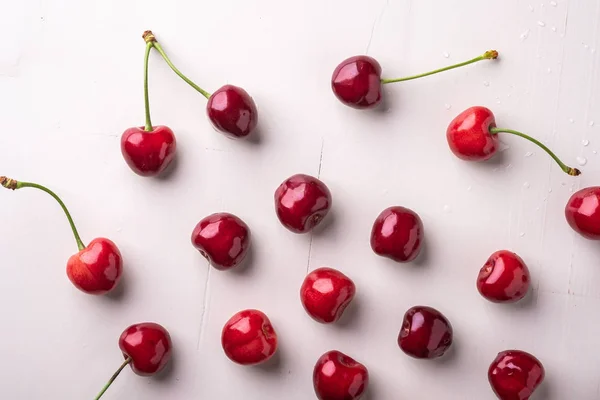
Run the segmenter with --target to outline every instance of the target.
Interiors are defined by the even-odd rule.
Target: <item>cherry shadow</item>
[[[373,111],[374,113],[386,115],[391,113],[393,104],[392,96],[389,92],[388,85],[382,85],[382,90],[381,94],[382,98],[380,103]]]
[[[453,339],[452,345],[450,347],[443,356],[437,358],[432,360],[433,364],[436,365],[445,367],[449,365],[454,364],[458,362],[458,358],[460,347],[460,342],[457,343],[456,336],[458,335],[454,334]],[[427,359],[423,361],[428,361]]]
[[[333,328],[341,330],[350,330],[358,328],[361,324],[361,317],[363,313],[363,309],[362,304],[360,297],[355,296],[344,312],[339,320],[333,324]]]
[[[334,227],[337,216],[336,210],[332,208],[325,217],[310,233],[316,237],[325,235],[328,232]]]
[[[253,245],[251,244],[244,259],[241,263],[230,270],[233,274],[241,276],[247,276],[251,275],[254,269],[255,265],[255,250]]]
[[[263,363],[256,366],[255,367],[256,370],[265,373],[271,374],[278,373],[282,370],[284,357],[281,350],[280,345],[275,354],[267,361]]]
[[[178,359],[177,356],[177,352],[175,346],[173,346],[172,351],[171,359],[162,371],[156,375],[152,376],[153,380],[160,384],[170,384],[171,379],[172,380],[177,368]]]
[[[412,261],[413,265],[422,269],[430,267],[429,263],[431,254],[430,251],[430,247],[424,234],[423,240],[421,244],[421,249],[419,254],[416,259]]]
[[[516,311],[529,310],[535,307],[537,301],[537,297],[538,293],[534,290],[530,288],[530,289],[524,298],[518,301],[513,303],[503,304],[500,306],[505,306],[510,309]]]
[[[553,396],[551,383],[551,379],[548,379],[547,374],[544,380],[531,396],[531,400],[559,400],[557,397]]]
[[[176,175],[179,169],[180,165],[181,152],[178,149],[175,157],[167,167],[160,175],[155,178],[160,181],[165,181],[173,179]]]
[[[103,297],[104,298],[112,302],[121,302],[126,297],[127,291],[129,284],[128,274],[124,271],[118,284],[113,290],[105,294]]]

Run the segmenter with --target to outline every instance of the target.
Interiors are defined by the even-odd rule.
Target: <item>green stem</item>
[[[487,51],[482,55],[467,61],[449,66],[424,73],[416,75],[401,78],[391,79],[381,79],[382,84],[386,84],[405,81],[412,80],[446,71],[464,66],[484,60],[489,59],[496,59],[498,56],[498,52],[495,50]]]
[[[63,210],[67,218],[76,241],[78,246],[79,250],[83,250],[86,247],[83,243],[76,228],[73,220],[66,206],[63,202],[54,192],[47,188],[41,185],[33,183],[27,182],[23,182],[12,179],[2,176],[0,179],[0,184],[6,188],[14,190],[23,188],[28,187],[35,188],[43,191],[47,193],[53,197],[59,204]]]
[[[504,133],[509,133],[523,138],[535,144],[541,148],[552,157],[552,158],[560,167],[563,171],[569,175],[573,176],[577,176],[581,174],[580,170],[568,166],[563,163],[549,148],[539,141],[521,132],[517,131],[511,129],[499,128],[494,127],[489,129],[491,134]]]
[[[93,399],[95,400],[99,400],[106,391],[115,380],[123,369],[131,362],[131,358],[127,357],[120,367],[118,369],[111,377],[104,387],[102,389],[98,395]]]
[[[211,95],[210,93],[204,90],[197,85],[177,69],[168,57],[164,51],[162,47],[157,41],[152,42],[153,46],[160,54],[165,61],[169,66],[176,74],[193,88],[200,93],[207,99],[209,99]]]
[[[148,84],[148,73],[149,55],[151,50],[153,46],[152,42],[148,42],[146,46],[145,56],[144,61],[144,90],[145,112],[145,131],[151,132],[153,129],[150,113],[149,97]]]

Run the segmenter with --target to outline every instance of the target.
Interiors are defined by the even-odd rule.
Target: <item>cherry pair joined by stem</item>
[[[489,301],[497,303],[506,303],[515,302],[525,297],[529,289],[531,279],[529,271],[524,261],[515,253],[505,250],[501,250],[492,254],[481,269],[478,275],[477,282],[477,287],[481,295]]]
[[[365,393],[368,387],[369,381],[369,374],[366,367],[352,358],[339,351],[333,350],[322,355],[318,360],[313,371],[313,384],[316,395],[319,400],[359,400]]]
[[[79,251],[68,259],[66,271],[68,278],[77,288],[86,293],[95,295],[108,293],[116,287],[120,280],[122,273],[122,257],[116,245],[107,238],[95,238],[86,246],[81,239],[70,214],[67,208],[60,198],[51,190],[39,184],[19,181],[2,176],[0,180],[0,184],[6,188],[14,190],[28,187],[38,189],[45,192],[51,196],[58,202],[66,216],[76,241]]]
[[[460,67],[480,61],[488,59],[496,59],[498,56],[498,51],[491,50],[486,52],[482,55],[467,61],[425,73],[396,79],[381,79],[382,68],[379,63],[374,59],[366,55],[352,57],[345,60],[337,66],[333,73],[331,81],[332,90],[338,99],[347,106],[358,109],[363,109],[374,108],[381,102],[382,96],[382,85],[386,84],[411,80],[431,75]]]
[[[172,350],[172,345],[171,338],[167,330],[159,324],[147,322],[132,325],[124,330],[119,339],[118,343],[125,360],[96,397],[95,400],[99,400],[124,368],[129,365],[136,374],[142,376],[150,376],[158,373],[165,368],[171,358]]]
[[[545,371],[541,362],[534,356],[526,352],[518,350],[508,350],[499,353],[490,366],[488,372],[488,379],[494,392],[500,400],[528,400],[543,380],[545,375]]]
[[[238,364],[245,365],[256,365],[267,361],[276,353],[278,340],[277,335],[269,319],[263,312],[253,309],[248,309],[237,313],[229,319],[222,330],[221,341],[224,352],[229,359]]]
[[[451,325],[447,318],[440,312],[432,307],[424,306],[416,306],[411,308],[405,313],[402,326],[398,338],[398,344],[402,351],[413,358],[424,359],[431,359],[441,357],[451,347],[453,340],[453,330]]]
[[[419,216],[413,211],[407,208],[398,206],[393,206],[382,211],[375,221],[372,228],[370,241],[372,249],[376,254],[393,260],[402,263],[414,260],[419,254],[422,248],[424,232],[423,224]]]
[[[565,216],[570,227],[584,237],[588,239],[596,240],[600,240],[600,187],[589,187],[580,190],[573,194],[569,200],[565,208]]]
[[[451,150],[459,159],[470,161],[484,161],[489,159],[497,153],[499,145],[498,133],[509,133],[526,139],[535,144],[548,153],[564,172],[572,176],[577,176],[581,173],[578,169],[567,166],[547,147],[537,140],[523,133],[510,129],[496,127],[495,117],[491,110],[480,106],[476,106],[469,108],[461,113],[451,121],[447,129],[447,140]]]

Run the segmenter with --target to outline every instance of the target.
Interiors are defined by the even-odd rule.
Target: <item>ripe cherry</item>
[[[166,329],[157,323],[145,322],[132,325],[124,330],[119,339],[119,347],[123,354],[125,360],[119,368],[109,380],[94,400],[99,400],[124,368],[129,364],[134,373],[141,376],[149,376],[157,374],[167,365],[171,358],[172,350],[172,344],[170,336]]]
[[[2,176],[0,180],[0,184],[6,188],[13,190],[29,187],[41,190],[49,194],[58,202],[66,216],[78,246],[79,252],[71,256],[67,263],[67,276],[76,287],[87,294],[104,294],[109,292],[117,286],[122,274],[122,257],[116,245],[107,238],[97,238],[91,241],[86,247],[80,237],[70,213],[60,198],[51,190],[41,185],[33,183],[18,181]]]
[[[220,131],[230,138],[242,138],[251,134],[256,128],[258,121],[258,110],[253,100],[245,90],[239,87],[231,85],[225,85],[212,94],[205,91],[184,75],[175,67],[162,48],[151,31],[145,31],[144,36],[145,40],[153,46],[157,50],[168,65],[176,74],[208,100],[206,111],[210,121],[216,130]]]
[[[496,59],[498,55],[497,51],[492,50],[486,52],[482,55],[468,61],[421,74],[397,79],[381,79],[382,68],[379,63],[374,59],[365,55],[351,57],[345,60],[336,67],[333,73],[331,81],[332,90],[337,98],[344,104],[353,108],[360,109],[372,108],[378,105],[381,101],[382,85],[391,83],[411,80],[431,75],[448,70],[456,68],[487,59]]]
[[[304,174],[297,174],[284,181],[277,189],[274,196],[276,212],[280,221],[286,228],[295,233],[305,233],[311,230],[323,220],[329,211],[331,206],[332,200],[331,193],[325,184],[318,179]]]
[[[400,347],[407,355],[420,359],[431,359],[440,357],[449,349],[452,344],[453,338],[453,331],[450,323],[442,313],[432,307],[422,306],[416,306],[411,308],[405,313],[402,326],[398,338],[398,343]]]
[[[361,398],[368,388],[369,376],[367,368],[362,364],[356,361],[352,358],[338,351],[333,350],[326,353],[321,356],[314,367],[313,376],[313,384],[316,395],[319,400],[357,400]]]
[[[300,292],[301,301],[308,314],[315,320],[322,323],[331,323],[339,320],[343,313],[354,297],[356,289],[353,281],[341,272],[331,268],[323,267],[315,270],[307,275],[302,285]]]
[[[527,294],[530,284],[530,276],[528,268],[522,259],[515,253],[505,250],[501,250],[492,254],[481,269],[477,279],[477,287],[482,296],[490,301],[498,303],[506,303],[515,302],[523,298]]]
[[[532,355],[526,352],[518,350],[508,350],[499,353],[495,359],[491,364],[488,371],[488,379],[493,390],[500,400],[528,400],[538,386],[542,383],[545,373],[544,368],[540,361]]]
[[[372,227],[370,244],[373,250],[378,255],[389,258],[397,262],[408,262],[414,260],[420,253],[423,241],[424,230],[422,222],[419,216],[414,212],[408,208],[397,206],[386,208],[377,218]]]
[[[220,270],[226,270],[234,267],[238,265],[243,261],[247,254],[250,246],[250,229],[241,219],[234,215],[227,213],[216,213],[204,218],[198,223],[193,231],[191,238],[193,246],[216,268]]]
[[[494,114],[489,109],[480,106],[476,106],[467,109],[458,115],[449,125],[447,129],[447,140],[451,150],[459,159],[470,161],[484,161],[489,159],[495,155],[498,149],[498,133],[508,133],[519,136],[537,145],[550,155],[556,162],[564,172],[572,176],[576,176],[581,173],[578,169],[567,166],[547,147],[537,140],[523,133],[511,129],[497,128]]]
[[[600,187],[589,187],[580,190],[573,194],[569,200],[565,208],[565,216],[571,228],[584,237],[589,239],[600,240]]]
[[[270,359],[276,351],[277,347],[277,335],[268,317],[263,312],[256,310],[250,309],[238,312],[226,323],[222,331],[221,341],[223,349],[228,358],[234,362],[243,365],[254,365],[262,363]]]
[[[141,176],[156,176],[165,170],[174,158],[176,150],[176,141],[172,130],[165,126],[153,126],[151,121],[149,104],[148,81],[148,64],[150,52],[153,46],[151,42],[147,42],[144,63],[144,81],[145,113],[146,121],[144,127],[133,127],[126,130],[121,137],[121,151],[124,158],[129,167],[136,173]]]

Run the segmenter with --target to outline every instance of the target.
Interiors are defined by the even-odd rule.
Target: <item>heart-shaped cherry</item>
[[[453,331],[450,323],[442,313],[432,307],[422,306],[416,306],[409,309],[404,315],[403,324],[398,337],[398,343],[400,347],[407,355],[420,359],[431,359],[440,357],[449,349],[452,344],[453,338]]]
[[[167,365],[171,358],[172,350],[172,345],[171,338],[167,330],[159,324],[150,322],[145,322],[132,325],[124,330],[119,339],[119,347],[123,354],[125,360],[119,368],[112,376],[94,400],[99,400],[124,368],[129,365],[136,374],[142,376],[149,376],[157,374]]]
[[[497,128],[494,114],[489,109],[480,106],[476,106],[467,109],[452,120],[447,129],[447,140],[451,150],[459,159],[470,161],[484,161],[489,159],[495,155],[498,149],[498,133],[509,133],[523,138],[537,145],[551,156],[564,172],[572,176],[577,176],[581,173],[578,169],[567,166],[547,147],[537,140],[523,133],[511,129]]]
[[[191,237],[193,246],[216,268],[220,270],[227,270],[240,264],[244,259],[250,246],[250,229],[241,219],[234,215],[227,213],[216,213],[202,219],[196,226]]]
[[[248,309],[237,313],[227,321],[222,331],[221,341],[223,349],[228,358],[234,362],[243,365],[256,365],[264,362],[268,360],[273,356],[277,349],[277,335],[268,317],[261,311],[252,309]]]
[[[124,158],[129,167],[136,173],[141,176],[157,176],[167,168],[175,156],[176,148],[176,141],[172,130],[165,126],[153,126],[151,121],[149,104],[148,81],[148,69],[149,55],[153,46],[152,42],[147,42],[144,61],[144,83],[145,115],[146,119],[144,127],[133,127],[126,130],[121,137],[121,151]]]
[[[369,376],[367,368],[362,364],[356,361],[352,358],[338,351],[334,350],[326,353],[321,356],[314,367],[313,376],[313,384],[316,395],[319,400],[357,400],[361,398],[368,388]]]
[[[13,190],[29,187],[41,190],[53,197],[60,205],[66,216],[78,246],[79,252],[70,257],[67,263],[67,276],[75,286],[82,291],[89,294],[104,294],[115,288],[120,280],[122,273],[122,257],[116,245],[110,240],[103,238],[97,238],[91,241],[88,246],[84,245],[75,226],[74,222],[67,208],[60,198],[51,190],[39,184],[19,181],[2,176],[0,180],[0,184],[6,188]]]
[[[580,190],[573,194],[569,200],[565,208],[565,216],[571,228],[584,237],[589,239],[600,240],[600,187],[589,187]]]
[[[506,303],[515,302],[523,298],[527,294],[530,284],[530,276],[529,271],[524,261],[515,253],[505,250],[501,250],[492,254],[480,270],[477,280],[477,287],[481,295],[489,301],[499,303]]]
[[[214,128],[231,138],[241,138],[246,137],[254,131],[258,122],[258,110],[253,100],[245,90],[239,87],[231,85],[225,85],[213,93],[212,95],[201,88],[183,74],[176,68],[154,36],[151,31],[145,31],[144,36],[145,40],[153,46],[161,55],[164,60],[176,74],[208,100],[207,109],[207,114]]]
[[[397,206],[393,206],[382,211],[373,224],[370,243],[373,250],[378,255],[389,258],[397,262],[408,262],[414,260],[419,254],[422,247],[424,231],[422,222],[419,216],[414,212],[408,208]]]
[[[495,359],[491,364],[488,371],[488,379],[493,390],[500,400],[528,400],[538,386],[542,383],[545,373],[544,368],[540,361],[532,355],[526,352],[518,350],[508,350],[499,353]]]
[[[322,323],[331,323],[339,320],[343,313],[354,297],[356,289],[352,280],[339,271],[331,268],[323,267],[315,270],[307,275],[301,287],[300,294],[302,304],[309,315],[315,320]]]
[[[318,179],[308,175],[301,174],[297,174],[285,180],[277,189],[274,196],[276,212],[280,221],[286,228],[295,233],[305,233],[310,231],[322,221],[330,210],[332,201],[331,193],[325,184]]]
[[[381,79],[382,68],[379,63],[374,59],[365,55],[351,57],[345,60],[336,67],[333,73],[331,81],[332,90],[337,98],[346,105],[358,109],[366,109],[376,107],[381,101],[382,85],[392,83],[411,80],[431,75],[477,62],[482,60],[491,59],[496,59],[498,56],[498,51],[492,50],[486,52],[480,56],[464,62],[421,74],[395,79]]]

